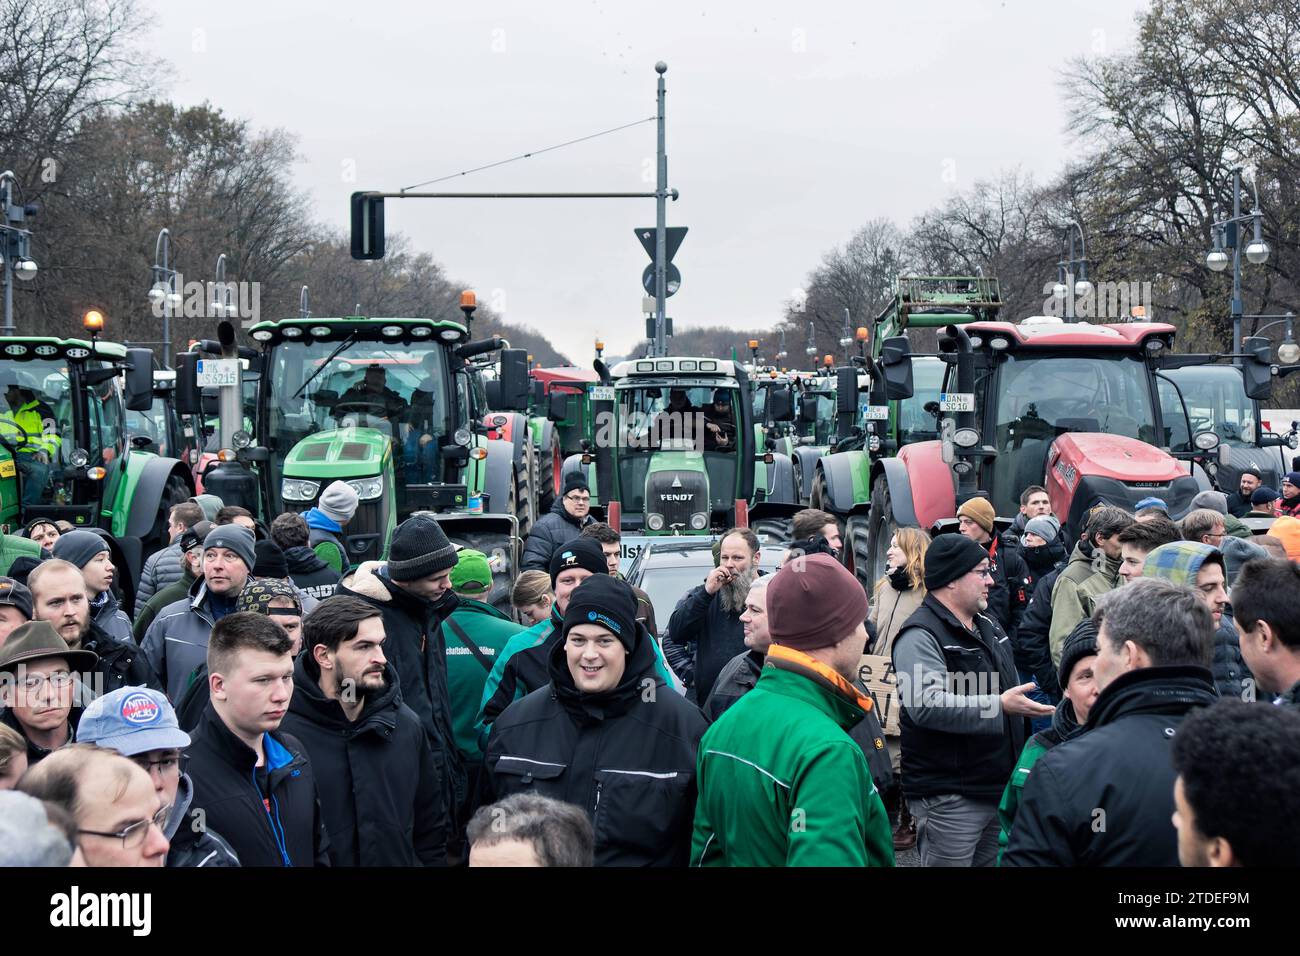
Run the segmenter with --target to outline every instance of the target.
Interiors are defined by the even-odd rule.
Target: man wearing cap
[[[445,623],[444,635],[446,642],[447,668],[456,743],[467,769],[469,795],[475,794],[479,774],[482,768],[482,755],[475,723],[485,686],[496,660],[509,641],[524,630],[490,603],[493,579],[487,556],[481,551],[465,548],[460,551],[451,578],[452,587],[460,602]]]
[[[309,528],[309,546],[330,568],[343,574],[347,573],[351,567],[351,560],[347,549],[344,528],[353,518],[359,505],[359,498],[355,489],[345,481],[337,480],[326,487],[319,500],[318,504],[304,513],[303,517]]]
[[[439,773],[448,787],[447,804],[454,809],[462,803],[467,783],[456,745],[447,675],[446,640],[442,625],[459,603],[451,588],[451,573],[457,562],[457,550],[434,518],[418,512],[399,524],[392,537],[387,562],[365,561],[339,585],[338,594],[361,598],[380,610],[387,639],[383,651],[397,674],[403,702],[419,716],[432,745]]]
[[[211,628],[225,615],[234,612],[238,599],[251,577],[251,569],[255,562],[255,540],[252,532],[236,523],[213,527],[203,541],[203,577],[193,583],[186,597],[167,606],[160,612],[146,632],[140,646],[171,700],[179,701],[196,670],[205,663]]]
[[[238,597],[236,611],[251,611],[268,616],[285,631],[291,642],[290,655],[296,658],[302,649],[303,640],[302,621],[306,611],[295,588],[290,583],[272,578],[253,577]]]
[[[161,687],[159,681],[140,648],[130,642],[118,640],[106,632],[91,618],[88,589],[81,570],[67,561],[53,557],[32,570],[29,582],[31,587],[33,620],[49,622],[69,647],[93,652],[97,659],[92,672],[82,674],[82,681],[89,684],[91,697],[125,686]]]
[[[637,604],[629,586],[599,570],[586,577],[567,597],[560,638],[549,648],[548,682],[509,706],[494,723],[485,750],[483,805],[526,790],[581,806],[594,821],[596,866],[681,866],[687,862],[696,792],[694,773],[698,744],[707,724],[701,712],[663,682],[654,653],[654,640],[635,618]]]
[[[736,425],[731,406],[732,397],[730,389],[720,388],[714,391],[712,404],[704,408],[704,451],[732,451],[736,445]]]
[[[925,555],[926,598],[904,625],[892,649],[901,707],[903,789],[917,824],[918,847],[923,866],[991,866],[995,861],[998,831],[997,804],[1027,737],[1026,717],[1051,716],[1053,707],[1029,699],[1034,683],[1019,684],[1011,643],[998,623],[985,612],[992,581],[988,551],[969,537],[944,533],[933,539]]]
[[[77,728],[76,742],[113,750],[130,759],[148,773],[163,806],[172,808],[162,832],[170,842],[166,865],[174,868],[239,867],[238,857],[225,840],[207,827],[205,811],[193,806],[193,781],[181,768],[182,751],[190,745],[191,737],[181,730],[171,704],[161,692],[144,688],[127,687],[113,691],[91,702],[85,709]]]
[[[529,532],[521,562],[521,570],[548,569],[552,557],[560,545],[580,534],[582,529],[596,520],[590,513],[590,490],[585,475],[579,472],[572,472],[565,475],[561,495],[552,505],[549,513],[538,519]]]
[[[1251,499],[1254,492],[1262,486],[1262,474],[1259,469],[1253,466],[1243,468],[1240,476],[1238,490],[1227,497],[1228,513],[1238,518],[1244,517],[1251,510]]]
[[[995,522],[995,509],[985,497],[974,497],[963,503],[957,510],[960,533],[984,548],[989,558],[989,573],[993,581],[988,594],[988,612],[1001,626],[1003,631],[1014,640],[1022,616],[1030,594],[1030,574],[1018,549],[1001,547],[1002,538],[994,534]]]
[[[1291,471],[1286,473],[1281,484],[1281,497],[1276,503],[1279,516],[1300,517],[1300,471]]]
[[[279,546],[283,552],[289,576],[302,593],[321,601],[333,595],[341,578],[340,572],[330,567],[309,547],[310,529],[301,514],[287,512],[278,516],[272,521],[270,530],[271,540]]]
[[[33,607],[31,592],[26,586],[9,577],[0,576],[0,649],[2,649],[9,635],[18,627],[32,619]]]
[[[72,741],[81,710],[76,696],[78,675],[92,673],[98,661],[94,652],[71,648],[47,622],[33,622],[22,625],[12,633],[0,653],[0,721],[19,733],[27,743],[27,760],[29,768],[57,749]]]
[[[96,532],[77,530],[60,536],[52,552],[54,558],[67,561],[81,570],[90,598],[90,618],[114,639],[134,644],[130,618],[122,611],[112,588],[116,568],[112,562],[108,541]]]
[[[1267,486],[1261,486],[1254,491],[1250,498],[1250,509],[1244,517],[1249,518],[1277,518],[1277,503],[1280,497],[1277,491]]]
[[[136,619],[133,625],[133,636],[137,645],[141,642],[150,625],[162,609],[175,602],[185,598],[193,584],[202,574],[203,542],[207,534],[214,526],[211,521],[203,519],[182,534],[178,540],[182,561],[182,578],[161,588],[142,605],[137,599]]]
[[[1228,599],[1226,572],[1223,555],[1216,547],[1202,542],[1178,541],[1160,546],[1149,553],[1143,567],[1143,577],[1159,578],[1193,589],[1211,612],[1214,628],[1214,649],[1211,667],[1216,687],[1221,696],[1255,700],[1255,682],[1242,654],[1237,630],[1224,614]]]
[[[866,642],[867,597],[860,584],[830,555],[814,554],[788,561],[766,587],[768,631],[772,642],[757,684],[718,719],[701,739],[697,768],[699,790],[691,849],[692,866],[893,866],[891,826],[863,752],[848,734],[874,705],[853,683]]]
[[[389,645],[378,608],[356,597],[336,596],[323,601],[305,620],[305,645],[293,668],[294,692],[280,729],[302,742],[316,776],[322,817],[329,835],[329,853],[332,866],[446,866],[451,816],[446,804],[446,787],[419,717],[402,702],[396,676],[384,653]]]
[[[195,501],[187,501],[174,505],[170,510],[168,523],[169,545],[146,558],[135,596],[136,606],[140,607],[161,589],[180,580],[184,572],[180,542],[182,534],[204,518],[203,508]]]
[[[49,551],[57,540],[61,532],[54,520],[46,517],[39,517],[29,521],[24,530],[26,537],[38,544],[42,549]]]

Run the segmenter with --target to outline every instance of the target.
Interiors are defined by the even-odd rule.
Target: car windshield
[[[1116,352],[1058,355],[1008,354],[994,373],[997,377],[988,393],[997,406],[990,435],[983,436],[999,451],[993,467],[994,506],[1002,516],[1016,512],[1018,494],[1029,485],[1043,483],[1048,449],[1056,437],[1067,432],[1091,432],[1123,436],[1159,446],[1147,367],[1139,355]]]
[[[1176,382],[1187,411],[1191,436],[1202,430],[1213,430],[1224,444],[1237,447],[1253,446],[1258,438],[1255,403],[1247,397],[1241,372],[1231,365],[1206,365],[1171,370],[1161,373]],[[1181,422],[1183,412],[1172,389],[1162,388],[1161,395],[1165,424],[1175,423],[1174,433],[1170,435],[1169,444],[1173,451],[1184,451],[1190,448],[1188,430]]]

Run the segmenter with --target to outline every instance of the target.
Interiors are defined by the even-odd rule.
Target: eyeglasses
[[[133,758],[134,762],[152,776],[155,770],[163,777],[179,775],[179,767],[180,761],[179,756],[172,755],[156,760],[150,760],[142,758]]]
[[[573,494],[565,496],[565,500],[575,503],[589,503],[590,499],[590,494],[584,495]]]
[[[122,830],[114,833],[81,829],[76,830],[78,834],[120,839],[124,850],[138,847],[143,844],[150,825],[157,826],[161,831],[165,825],[172,807],[168,805],[162,807],[149,819],[138,821],[129,825]]]
[[[57,690],[64,690],[75,682],[74,674],[63,672],[47,675],[37,673],[24,675],[21,683],[24,690],[30,693],[39,692],[47,683],[51,685]]]

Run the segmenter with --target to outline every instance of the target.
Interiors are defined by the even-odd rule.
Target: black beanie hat
[[[580,472],[573,472],[565,475],[562,493],[562,497],[574,491],[590,491],[589,485],[584,474]]]
[[[567,635],[574,626],[591,623],[607,628],[629,652],[635,647],[637,600],[630,585],[603,572],[586,579],[571,593],[563,621],[563,636]]]
[[[289,577],[287,561],[281,547],[269,540],[257,541],[254,548],[256,559],[252,572],[255,577],[281,579]]]
[[[397,527],[391,540],[387,567],[389,578],[398,582],[418,580],[438,572],[453,569],[457,562],[457,548],[449,540],[437,521],[427,515],[417,514],[408,518]]]
[[[926,550],[924,561],[924,582],[927,590],[935,590],[956,580],[989,558],[989,553],[983,547],[964,535],[946,532],[935,537]]]
[[[601,546],[593,537],[576,537],[564,543],[552,556],[549,568],[553,589],[559,574],[565,569],[575,567],[584,568],[599,576],[608,576],[608,565]]]
[[[1097,629],[1091,618],[1084,618],[1069,635],[1063,644],[1058,672],[1060,685],[1063,690],[1068,684],[1072,670],[1084,657],[1098,654],[1099,650]]]

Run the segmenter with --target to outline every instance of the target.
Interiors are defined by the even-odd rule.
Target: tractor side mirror
[[[850,367],[844,367],[836,370],[837,413],[854,415],[858,407],[858,377],[856,368]]]
[[[910,344],[906,336],[893,336],[883,342],[879,361],[885,378],[885,395],[890,400],[901,400],[911,398],[914,392]]]
[[[560,392],[553,392],[550,396],[547,412],[547,417],[550,422],[559,422],[563,421],[567,418],[568,410],[568,396]]]
[[[532,406],[539,409],[544,406],[546,400],[545,383],[539,380],[533,380],[532,385]]]
[[[197,383],[197,363],[200,357],[198,352],[189,351],[176,354],[176,376],[173,403],[178,415],[186,416],[199,414],[201,410],[201,398]]]
[[[507,410],[524,412],[528,410],[531,391],[528,363],[528,352],[524,349],[502,349],[500,355],[500,373],[499,378],[501,394],[501,410]]]
[[[1261,400],[1270,397],[1273,381],[1273,365],[1271,359],[1271,347],[1268,339],[1260,335],[1245,338],[1242,344],[1242,350],[1245,355],[1241,367],[1247,396],[1254,400]]]
[[[206,417],[220,416],[220,400],[218,388],[204,388],[201,392],[201,400],[202,414]]]
[[[484,383],[485,394],[488,410],[496,410],[500,408],[501,396],[501,383],[496,380],[489,380]]]
[[[153,401],[153,354],[150,349],[132,348],[127,350],[125,381],[125,406],[130,411],[149,411]]]
[[[817,420],[818,401],[816,395],[803,395],[800,397],[799,410],[799,418],[801,422],[808,423],[815,423]]]
[[[773,386],[769,391],[768,402],[769,419],[774,422],[788,422],[794,420],[793,398],[789,386]]]

